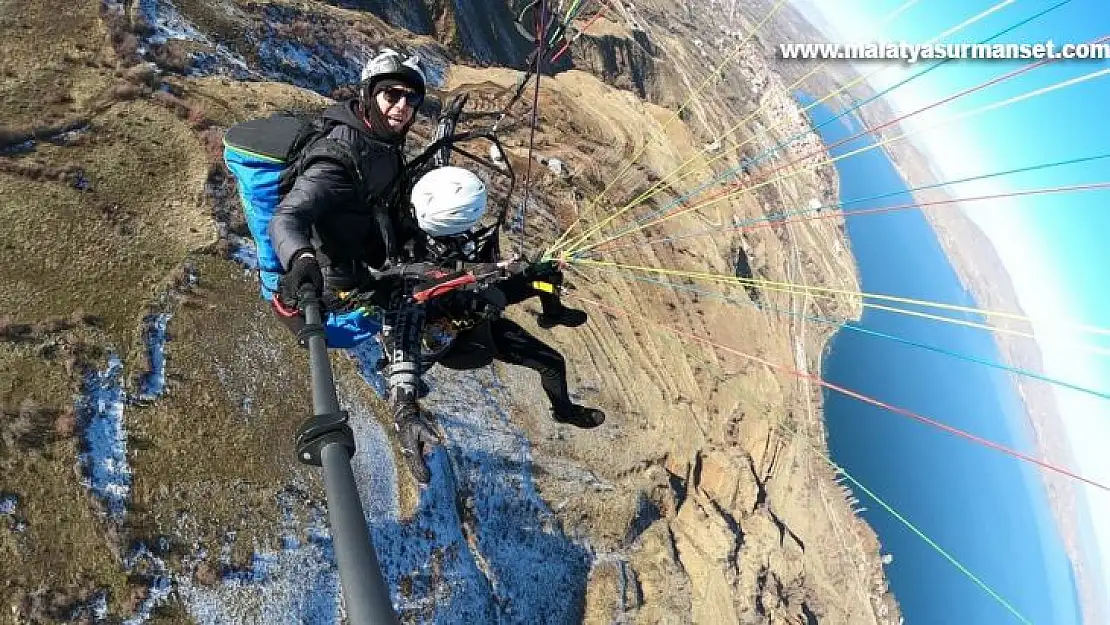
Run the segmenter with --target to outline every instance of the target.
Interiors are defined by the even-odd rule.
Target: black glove
[[[324,280],[320,266],[314,256],[303,252],[293,262],[290,268],[281,278],[281,297],[283,302],[299,309],[299,295],[302,285],[311,284],[317,298],[322,298],[324,286]]]
[[[394,423],[398,436],[398,441],[403,455],[414,477],[419,484],[426,484],[430,481],[431,473],[425,460],[425,455],[431,452],[433,447],[442,443],[433,425],[422,413],[413,400],[399,403],[393,407],[394,415]]]
[[[533,280],[538,279],[557,284],[562,284],[563,279],[563,275],[558,265],[557,261],[549,260],[529,264],[523,271],[523,275],[527,278]]]

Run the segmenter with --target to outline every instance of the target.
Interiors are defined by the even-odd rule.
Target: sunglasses
[[[398,88],[391,88],[381,91],[387,103],[393,105],[400,101],[401,99],[405,99],[406,103],[413,108],[418,108],[423,101],[424,97],[417,92]]]

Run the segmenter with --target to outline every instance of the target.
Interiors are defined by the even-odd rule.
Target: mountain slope
[[[0,211],[16,232],[0,250],[3,408],[0,551],[1,596],[17,623],[108,616],[140,622],[337,622],[338,592],[319,474],[292,459],[292,435],[309,408],[306,358],[260,303],[238,201],[220,163],[220,137],[230,123],[279,108],[317,103],[354,78],[361,63],[381,44],[418,51],[431,63],[438,92],[470,90],[474,124],[500,110],[517,73],[480,64],[518,66],[525,52],[503,7],[299,2],[15,2],[0,7],[4,36],[0,92],[6,114],[0,134]],[[427,406],[446,428],[448,443],[433,459],[434,483],[421,493],[396,463],[375,387],[372,350],[335,355],[338,381],[360,439],[355,462],[371,527],[398,608],[409,621],[462,622],[897,622],[897,610],[885,588],[876,541],[808,445],[824,448],[819,389],[661,329],[661,323],[797,369],[816,372],[827,334],[751,306],[803,312],[818,303],[769,290],[716,286],[736,303],[642,281],[646,277],[583,265],[573,292],[592,320],[580,329],[537,330],[531,303],[509,315],[567,354],[574,390],[612,415],[603,429],[581,433],[551,422],[532,372],[501,366],[473,373],[434,372]],[[562,72],[542,78],[535,151],[566,163],[569,178],[534,164],[527,222],[530,248],[551,242],[580,215],[595,225],[686,161],[704,168],[615,222],[613,233],[669,203],[748,156],[795,137],[783,160],[821,148],[776,75],[753,50],[745,50],[713,96],[705,95],[671,124],[688,91],[706,78],[705,45],[722,58],[739,40],[671,5],[620,7],[573,47]],[[796,164],[796,177],[628,236],[634,247],[604,256],[624,264],[732,274],[741,257],[754,277],[856,288],[855,272],[839,225],[823,219],[804,228],[727,232],[722,224],[801,207],[836,195],[831,168],[806,169]],[[523,97],[501,131],[518,176],[528,168],[528,104]],[[700,148],[746,117],[727,160],[710,164]],[[649,239],[716,225],[719,234],[663,245]],[[822,316],[856,317],[858,302],[820,302]],[[639,156],[599,206],[592,203],[634,155]],[[414,132],[427,139],[434,101]],[[752,24],[738,11],[728,29]],[[637,30],[645,23],[673,25],[667,29]]]

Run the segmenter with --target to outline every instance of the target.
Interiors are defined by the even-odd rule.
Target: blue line
[[[656,284],[697,293],[729,302],[749,304],[763,310],[769,310],[779,314],[797,317],[807,321],[832,325],[900,343],[943,354],[956,358],[1036,379],[1095,396],[1104,399],[1110,400],[1110,393],[1095,390],[1033,372],[983,359],[954,352],[946,349],[917,342],[847,323],[818,317],[813,317],[753,302],[748,302],[706,290],[645,278],[629,276],[630,280]]]
[[[745,159],[738,167],[728,170],[712,180],[681,196],[670,204],[636,221],[637,226],[669,210],[676,205],[681,203],[719,181],[730,174],[734,174],[749,165],[757,164],[767,156],[772,155],[780,149],[807,135],[871,102],[897,88],[953,60],[952,56],[932,65],[861,102],[805,132],[800,133],[773,147],[769,148],[752,159]],[[1058,8],[1071,2],[1073,0],[1062,0],[1062,1],[1032,16],[1013,25],[978,43],[977,45],[985,44],[1040,17]],[[622,236],[639,228],[634,227],[619,233],[616,237]]]
[[[1097,160],[1110,157],[1110,153],[1035,165],[955,180],[942,182],[845,201],[840,203],[821,206],[811,209],[802,209],[778,213],[770,213],[760,217],[744,219],[733,219],[732,228],[740,228],[750,225],[784,220],[790,217],[812,214],[828,209],[841,209],[845,206],[933,188],[1002,176]],[[663,243],[708,234],[721,233],[721,226],[712,228],[688,233],[680,233],[670,237],[648,239],[649,244]],[[588,251],[571,257],[577,259],[588,259],[595,258],[606,250]],[[843,217],[848,218],[855,216],[850,212],[845,212]]]

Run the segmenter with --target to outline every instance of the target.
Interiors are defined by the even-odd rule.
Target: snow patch
[[[356,451],[351,464],[365,515],[372,523],[397,520],[399,499],[391,444],[383,428],[374,417],[371,409],[357,401],[348,393],[339,392],[340,404],[350,413],[350,425],[354,435]]]
[[[226,236],[232,245],[231,258],[253,271],[257,271],[259,267],[255,242],[250,238],[242,237],[229,232]]]
[[[413,521],[406,525],[372,522],[374,542],[394,595],[394,601],[402,615],[438,623],[509,622],[577,622],[590,563],[585,549],[566,538],[532,484],[530,445],[501,407],[508,401],[504,388],[489,369],[473,372],[455,372],[435,367],[427,376],[439,389],[423,401],[425,409],[435,415],[447,436],[446,444],[428,460],[434,478],[424,491]],[[396,591],[399,587],[407,588],[404,597]]]
[[[144,543],[140,543],[124,560],[125,567],[133,574],[138,572],[151,578],[150,584],[147,590],[146,596],[137,609],[137,613],[123,621],[123,625],[141,625],[151,618],[155,609],[169,599],[173,589],[173,581],[163,560],[152,553]]]
[[[110,517],[114,520],[122,520],[125,510],[125,502],[129,495],[132,475],[126,456],[126,434],[123,427],[124,395],[121,383],[123,366],[118,356],[113,354],[109,356],[107,369],[102,372],[92,372],[85,375],[83,394],[76,406],[86,451],[78,457],[84,477],[83,483],[105,503]]]
[[[165,0],[139,0],[139,10],[144,20],[153,28],[153,33],[146,38],[147,42],[157,44],[163,44],[172,39],[195,41],[211,45],[211,41],[185,18],[179,12],[172,2]]]
[[[73,608],[70,615],[70,621],[76,621],[90,618],[98,622],[102,622],[106,620],[108,615],[107,591],[100,590],[93,594],[88,601]]]
[[[591,564],[587,549],[567,538],[537,492],[531,478],[531,450],[526,438],[513,426],[502,406],[508,404],[507,390],[491,369],[477,372],[454,372],[436,368],[426,376],[437,389],[423,404],[441,423],[448,441],[429,458],[433,479],[423,492],[412,521],[402,522],[398,517],[398,494],[390,440],[370,409],[340,387],[340,403],[349,411],[357,449],[352,464],[374,546],[390,589],[394,608],[404,619],[441,624],[492,622],[577,622]],[[295,519],[293,496],[279,496],[283,519],[278,553],[256,552],[250,567],[224,576],[224,582],[215,588],[200,587],[184,577],[178,581],[178,594],[197,623],[340,622],[340,583],[326,517],[321,509],[308,504],[308,523]],[[380,354],[374,341],[348,352],[360,362],[363,380],[381,380],[374,367]]]
[[[162,395],[165,389],[165,346],[167,325],[172,315],[168,313],[160,313],[149,315],[144,319],[146,342],[151,370],[141,377],[139,393],[137,399],[141,402],[153,401]]]
[[[310,46],[286,39],[268,38],[258,45],[258,57],[265,72],[270,76],[326,95],[340,85],[358,83],[362,67],[366,59],[353,56],[320,43]]]
[[[293,549],[283,549],[276,553],[255,553],[251,568],[226,578],[223,583],[211,588],[199,585],[184,577],[178,579],[177,594],[195,621],[200,625],[230,623],[301,623],[315,625],[339,624],[338,572],[335,566],[331,538],[317,524],[305,529],[303,546]]]
[[[196,52],[189,54],[193,62],[189,74],[193,76],[200,76],[212,74],[227,74],[241,80],[262,78],[258,73],[250,70],[246,62],[240,55],[213,41],[193,25],[188,19],[181,15],[173,3],[166,0],[139,0],[139,11],[154,32],[146,37],[139,49],[140,53],[146,55],[149,51],[148,44],[162,45],[171,40],[185,40],[197,42],[209,46],[214,52],[207,53]],[[105,1],[105,5],[110,7],[121,3]],[[122,4],[118,10],[122,14]]]

